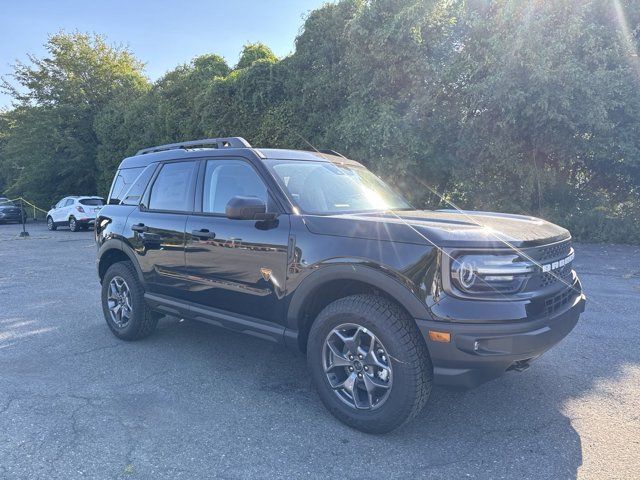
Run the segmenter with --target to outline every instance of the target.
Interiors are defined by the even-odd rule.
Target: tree
[[[258,61],[267,61],[273,63],[277,62],[277,58],[269,47],[261,43],[249,43],[244,46],[240,56],[240,58],[235,68],[237,69],[241,69],[249,67]]]
[[[73,193],[90,194],[96,192],[96,155],[98,140],[94,127],[94,119],[110,99],[121,92],[144,88],[146,81],[142,74],[142,64],[133,58],[127,49],[108,45],[102,37],[96,35],[59,33],[50,37],[46,45],[48,54],[44,59],[29,55],[29,63],[17,62],[10,78],[3,78],[2,88],[14,98],[15,109],[8,114],[11,121],[9,136],[3,148],[1,163],[15,173],[8,185],[9,192],[26,196],[46,205],[57,197]]]
[[[216,54],[201,55],[149,84],[141,74],[141,65],[126,50],[110,47],[101,38],[78,34],[53,36],[48,44],[49,56],[16,66],[13,84],[4,83],[17,101],[14,109],[0,114],[0,180],[11,190],[44,199],[60,194],[100,191],[105,194],[119,160],[145,146],[211,136],[244,136],[254,145],[299,148],[333,148],[359,160],[401,189],[417,207],[451,207],[449,201],[468,209],[497,210],[538,215],[569,227],[578,239],[640,241],[640,62],[639,58],[640,0],[593,1],[585,0],[344,0],[313,10],[306,19],[293,54],[280,60],[263,44],[246,44],[233,70]]]

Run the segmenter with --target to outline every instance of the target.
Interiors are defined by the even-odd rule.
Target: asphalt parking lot
[[[92,232],[49,231],[42,225],[29,225],[30,239],[17,239],[18,225],[0,225],[0,478],[274,478],[390,478],[416,476],[439,478],[550,478],[640,478],[640,247],[578,244],[576,264],[591,302],[573,333],[524,373],[510,373],[477,389],[463,392],[435,388],[426,410],[408,426],[384,436],[370,436],[344,426],[327,413],[310,386],[304,357],[269,343],[202,324],[166,317],[152,337],[138,343],[119,342],[109,331],[101,315]]]

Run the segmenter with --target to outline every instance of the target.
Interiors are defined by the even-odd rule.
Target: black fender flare
[[[411,291],[409,287],[397,279],[372,267],[355,264],[326,265],[312,273],[303,280],[294,293],[289,304],[286,317],[286,327],[289,334],[297,333],[298,323],[301,318],[305,303],[310,299],[316,289],[322,285],[335,280],[353,280],[368,284],[395,299],[414,319],[427,320],[433,319],[427,306]]]
[[[144,278],[134,252],[119,239],[112,238],[103,242],[98,249],[96,267],[99,272],[99,266],[103,257],[110,251],[117,250],[127,256],[133,265],[139,280],[142,284],[144,282]]]

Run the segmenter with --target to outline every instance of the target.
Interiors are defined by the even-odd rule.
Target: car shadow
[[[578,469],[582,464],[582,447],[580,437],[563,411],[565,400],[589,388],[589,384],[569,385],[547,368],[543,361],[522,373],[509,373],[499,379],[469,391],[463,391],[434,387],[426,409],[404,427],[385,435],[377,436],[364,434],[341,424],[322,406],[310,383],[304,356],[283,347],[195,322],[181,322],[167,316],[162,322],[159,335],[148,341],[163,344],[160,348],[194,343],[207,346],[201,359],[211,375],[228,377],[221,383],[235,382],[239,391],[255,391],[272,412],[263,414],[280,417],[277,406],[288,405],[290,421],[278,423],[278,429],[295,437],[299,432],[299,425],[308,425],[307,417],[312,411],[314,422],[313,433],[321,438],[332,432],[347,449],[354,445],[386,449],[385,456],[368,460],[374,465],[397,462],[399,473],[440,477],[523,478],[576,478]],[[235,399],[232,391],[229,402],[244,411],[247,407],[243,393]],[[354,453],[353,466],[359,464]]]

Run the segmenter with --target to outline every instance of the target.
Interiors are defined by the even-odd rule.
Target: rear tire
[[[47,217],[47,226],[48,230],[53,231],[55,231],[57,228],[51,216]]]
[[[115,263],[109,267],[102,281],[102,304],[104,316],[107,324],[115,336],[123,340],[131,341],[145,338],[153,332],[161,315],[151,310],[144,299],[144,289],[133,266],[129,261]]]
[[[372,295],[355,295],[336,300],[328,305],[318,316],[311,327],[307,348],[307,358],[313,382],[323,403],[334,416],[351,427],[369,433],[386,433],[401,426],[417,415],[427,402],[432,385],[433,369],[426,345],[412,319],[396,304],[384,298]]]
[[[75,218],[73,216],[69,218],[69,227],[72,232],[76,232],[79,231],[80,227]]]

